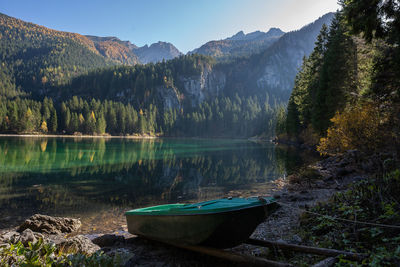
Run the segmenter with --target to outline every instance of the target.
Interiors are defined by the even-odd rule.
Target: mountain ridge
[[[250,54],[257,53],[267,48],[280,38],[283,34],[285,33],[278,28],[271,28],[268,32],[256,31],[246,34],[242,31],[240,31],[234,35],[225,39],[220,40],[216,40],[210,41],[195,49],[187,53],[192,54],[196,53],[215,57],[225,59],[225,58],[234,57],[249,56]]]
[[[265,37],[266,36],[279,36],[284,34],[285,32],[278,28],[272,27],[267,32],[263,32],[259,30],[245,34],[244,31],[240,31],[234,35],[222,40],[252,40]]]
[[[212,78],[214,74],[221,77],[213,79],[224,81],[224,86],[216,91],[224,90],[225,94],[244,93],[248,95],[251,92],[258,94],[264,91],[270,92],[274,91],[277,95],[282,92],[289,91],[292,86],[297,69],[301,64],[303,57],[308,55],[314,47],[315,39],[323,23],[329,23],[334,13],[328,13],[314,22],[303,27],[299,30],[283,34],[281,30],[277,28],[272,28],[267,32],[256,31],[246,34],[241,31],[231,37],[226,42],[234,42],[238,43],[256,40],[264,40],[273,38],[273,42],[270,43],[267,48],[258,53],[255,53],[249,57],[238,58],[230,63],[217,66],[217,69],[222,69],[223,71],[214,71],[212,66],[207,72]],[[168,60],[182,55],[172,44],[164,42],[159,42],[148,46],[138,47],[129,41],[122,41],[116,37],[83,36],[78,34],[72,34],[81,43],[85,40],[86,47],[102,58],[105,63],[98,65],[101,67],[120,64],[127,65],[135,65],[138,61],[151,62],[156,62],[164,59]],[[71,34],[52,30],[32,24],[26,24],[44,31],[49,31],[56,35],[65,35],[70,36]],[[161,49],[166,50],[168,54],[158,55],[157,59],[151,51]],[[200,103],[199,100],[195,100],[196,95],[204,95],[201,93],[191,93],[192,103]],[[26,23],[16,19],[11,19],[11,24],[16,22]],[[41,80],[49,80],[51,75],[47,75]],[[180,77],[181,81],[188,79]],[[41,90],[42,95],[47,90]],[[90,65],[87,70],[93,69]],[[200,87],[195,90],[202,90]],[[209,88],[212,92],[215,89]],[[166,57],[171,54],[171,58]],[[138,56],[132,51],[137,52]],[[44,83],[40,87],[44,87]]]
[[[142,63],[140,64],[155,63],[160,62],[164,60],[169,60],[181,55],[183,54],[171,43],[167,42],[159,41],[150,45],[146,45],[139,47],[133,43],[129,41],[121,41],[118,37],[112,36],[103,37],[90,35],[84,35],[88,38],[93,41],[96,47],[101,54],[114,58],[126,64],[131,65]],[[114,55],[112,49],[113,48],[118,47],[120,51],[122,51],[121,55]]]

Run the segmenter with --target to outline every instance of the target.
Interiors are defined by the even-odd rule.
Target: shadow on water
[[[280,167],[281,172],[285,172],[286,175],[290,175],[298,171],[301,167],[309,165],[321,159],[319,153],[305,149],[301,150],[295,147],[282,144],[276,146],[275,152],[277,163]]]
[[[154,140],[46,138],[9,138],[0,138],[0,228],[9,227],[17,224],[27,217],[35,213],[39,213],[57,216],[69,216],[81,218],[83,225],[82,232],[111,231],[122,229],[125,222],[123,211],[137,207],[174,202],[190,202],[234,195],[249,196],[267,192],[271,181],[284,175],[298,164],[299,153],[280,148],[268,143],[262,144],[239,140],[160,139]]]

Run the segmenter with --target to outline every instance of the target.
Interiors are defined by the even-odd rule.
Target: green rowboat
[[[233,247],[240,244],[248,239],[257,226],[271,213],[279,206],[274,198],[256,198],[227,198],[214,200],[192,204],[170,204],[137,209],[128,211],[125,214],[127,219],[128,231],[132,234],[147,238],[164,242],[185,245],[201,245],[222,248]]]

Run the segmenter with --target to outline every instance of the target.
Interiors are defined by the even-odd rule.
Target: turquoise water
[[[124,210],[158,204],[181,202],[192,202],[228,196],[246,196],[266,193],[270,187],[270,182],[286,174],[287,153],[277,153],[275,145],[268,143],[262,144],[240,140],[159,139],[153,140],[141,140],[110,138],[42,138],[0,137],[0,228],[9,227],[20,222],[25,218],[35,213],[39,213],[58,216],[69,216],[81,218],[83,225],[82,232],[111,231],[119,231],[125,228]]]

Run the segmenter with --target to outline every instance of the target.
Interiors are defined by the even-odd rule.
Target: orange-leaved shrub
[[[385,137],[385,133],[383,125],[386,123],[388,117],[385,113],[380,111],[378,106],[371,103],[365,103],[358,106],[348,108],[341,112],[336,114],[331,120],[333,124],[327,131],[327,135],[325,138],[321,138],[317,149],[322,155],[340,153],[352,149],[356,149],[367,152],[374,152],[384,143]]]

